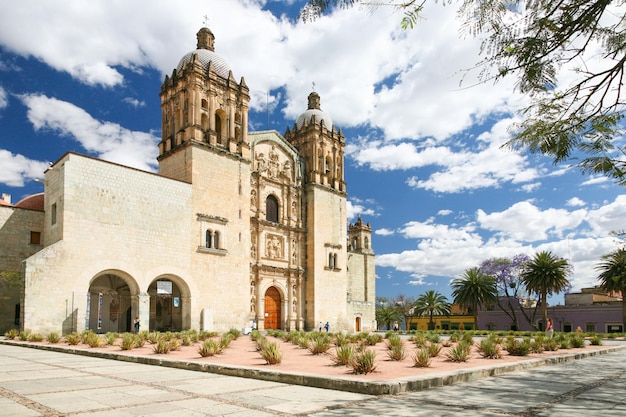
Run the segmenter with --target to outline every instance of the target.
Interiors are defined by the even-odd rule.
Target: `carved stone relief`
[[[284,259],[284,237],[278,235],[272,234],[266,234],[266,252],[265,257],[272,259]]]

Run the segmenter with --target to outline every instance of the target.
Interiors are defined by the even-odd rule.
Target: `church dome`
[[[312,92],[308,97],[308,109],[299,116],[296,122],[296,125],[298,129],[302,128],[305,124],[310,124],[313,119],[316,124],[320,124],[323,122],[325,127],[330,130],[332,128],[333,124],[332,120],[328,114],[321,110],[320,105],[320,96],[316,92]]]
[[[210,62],[217,74],[223,77],[228,78],[231,69],[227,61],[218,54],[214,52],[214,36],[208,28],[202,28],[197,34],[197,49],[186,54],[180,60],[177,67],[177,72],[181,71],[184,66],[193,60],[194,54],[205,70],[208,69]]]

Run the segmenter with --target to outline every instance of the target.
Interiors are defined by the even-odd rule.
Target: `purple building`
[[[612,333],[624,333],[622,318],[622,295],[608,294],[595,287],[582,289],[580,293],[565,294],[565,305],[548,306],[548,316],[552,318],[555,331],[566,332],[572,332],[580,328],[583,332]],[[513,298],[509,299],[501,298],[499,303],[508,311],[508,315],[499,305],[492,305],[480,309],[478,313],[478,330],[509,330],[532,331],[545,329],[541,314],[541,306],[537,304],[536,300],[530,299],[521,300]],[[515,329],[515,322],[513,316],[517,317],[517,329]]]

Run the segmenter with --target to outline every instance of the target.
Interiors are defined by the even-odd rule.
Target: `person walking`
[[[134,327],[135,333],[139,333],[140,327],[140,321],[139,317],[136,317],[134,321]]]
[[[327,323],[323,326],[328,334],[330,326],[329,322],[325,322]]]
[[[549,317],[547,321],[546,332],[546,337],[551,338],[552,338],[554,332],[552,319],[550,318]]]

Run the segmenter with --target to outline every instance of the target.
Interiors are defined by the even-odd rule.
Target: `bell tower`
[[[250,146],[248,142],[248,122],[249,90],[243,77],[238,84],[227,62],[214,51],[215,37],[208,28],[201,28],[197,34],[197,49],[183,56],[170,76],[166,76],[161,88],[162,130],[162,139],[160,143],[158,160],[161,174],[167,176],[186,181],[191,181],[191,174],[187,159],[183,150],[193,145],[201,145],[206,148],[246,159],[250,158]]]
[[[303,177],[303,204],[306,229],[306,287],[305,328],[315,328],[319,322],[329,322],[331,327],[337,329],[349,329],[352,325],[347,306],[349,287],[347,272],[348,259],[346,244],[347,240],[346,185],[344,179],[344,165],[345,139],[341,131],[336,130],[329,115],[320,109],[320,95],[314,91],[308,95],[308,109],[299,116],[292,130],[287,129],[284,136],[299,152],[305,162]]]

